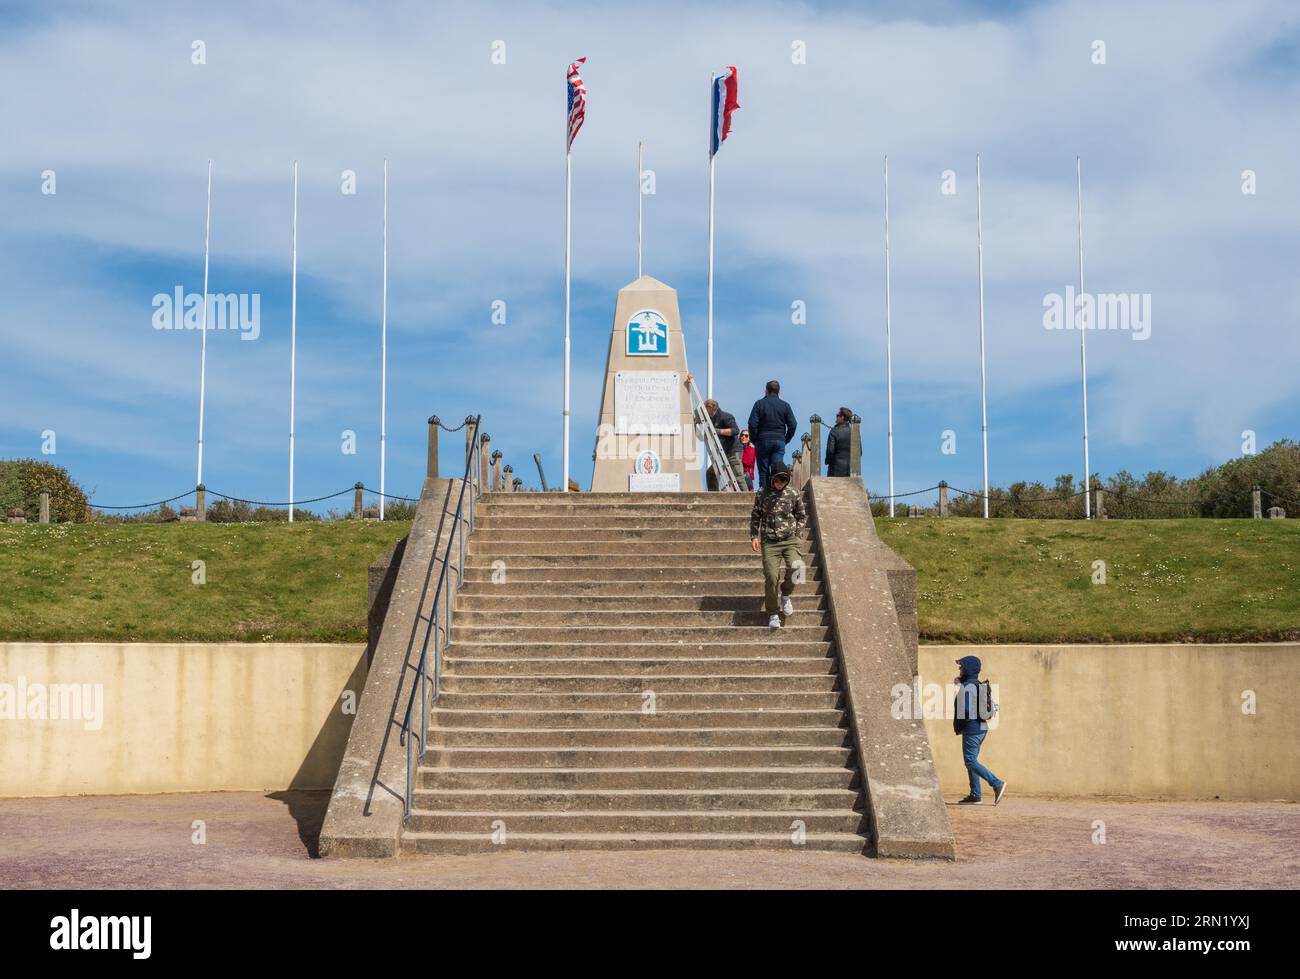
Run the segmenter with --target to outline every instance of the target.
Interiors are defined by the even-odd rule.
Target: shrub
[[[0,460],[0,506],[4,511],[22,506],[30,522],[39,518],[39,496],[42,489],[50,490],[50,520],[56,522],[84,522],[89,519],[90,510],[85,492],[69,475],[64,467],[32,459]]]

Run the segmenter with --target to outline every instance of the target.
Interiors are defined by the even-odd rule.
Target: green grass
[[[166,524],[108,525],[0,525],[0,641],[365,641],[367,621],[367,567],[410,529],[409,522],[332,521],[325,523]],[[191,566],[196,559],[205,562],[206,584],[193,584]]]
[[[876,520],[881,538],[918,569],[920,630],[923,640],[987,642],[1259,641],[1300,639],[1300,520],[1227,520],[1071,521],[898,518]],[[1093,561],[1105,561],[1106,585],[1092,584]]]
[[[1300,521],[1178,520],[1099,522],[922,518],[877,521],[881,537],[919,570],[920,629],[928,641],[1012,642],[1300,640]],[[368,565],[409,530],[409,523],[338,521],[312,524],[0,525],[0,641],[365,641]],[[1094,560],[1106,561],[1107,584],[1091,584]],[[193,560],[205,561],[207,584],[191,583]]]

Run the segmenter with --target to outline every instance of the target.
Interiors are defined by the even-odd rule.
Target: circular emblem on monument
[[[628,356],[669,356],[668,338],[669,333],[667,321],[662,314],[652,308],[633,313],[627,324],[627,343],[626,352]]]
[[[643,450],[635,459],[635,472],[639,475],[658,475],[661,470],[661,462],[659,456],[652,450]]]

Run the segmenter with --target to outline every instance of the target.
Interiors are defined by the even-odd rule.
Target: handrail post
[[[468,475],[472,462],[472,457],[477,441],[477,427],[474,416],[466,416],[464,427],[466,433],[465,464],[465,468]]]
[[[413,763],[411,739],[408,732],[405,739],[406,755],[406,776],[405,809],[403,820],[404,826],[409,818],[413,805],[413,778],[412,767]]]
[[[492,492],[497,492],[500,488],[502,457],[501,450],[494,450],[490,459],[491,468],[490,485]]]
[[[427,478],[438,478],[439,472],[438,443],[440,420],[436,414],[428,419],[428,427],[427,468],[426,472]]]
[[[444,610],[444,631],[447,637],[447,644],[450,645],[450,631],[451,597],[452,579],[450,574],[447,573],[444,591],[443,612]]]
[[[810,419],[810,438],[812,445],[812,453],[810,460],[809,477],[820,475],[821,459],[822,454],[821,445],[821,430],[822,420],[819,414],[813,414]]]
[[[861,477],[861,417],[855,414],[851,417],[850,448],[850,475]]]

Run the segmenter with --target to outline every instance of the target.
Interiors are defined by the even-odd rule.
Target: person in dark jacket
[[[785,446],[795,437],[797,423],[790,405],[779,397],[780,381],[772,380],[767,383],[765,396],[757,401],[752,408],[747,427],[756,450],[758,472],[760,488],[766,488],[773,465],[784,465]]]
[[[770,484],[756,496],[751,514],[749,531],[752,549],[762,556],[765,585],[765,610],[769,616],[769,629],[782,628],[782,616],[791,616],[794,611],[791,597],[796,583],[802,581],[805,569],[799,536],[808,523],[802,494],[790,487],[790,474],[783,462],[774,466],[770,474]],[[782,565],[786,575],[782,581]]]
[[[718,402],[713,399],[707,399],[704,404],[709,417],[719,437],[720,442],[738,484],[744,489],[747,485],[742,464],[739,425],[733,415],[720,409]],[[705,473],[708,491],[716,491],[719,486],[719,477],[711,465]]]
[[[851,430],[850,422],[854,414],[846,407],[841,407],[837,413],[834,426],[828,434],[825,461],[828,476],[845,477],[850,476]]]
[[[958,689],[954,705],[954,732],[962,737],[963,758],[968,774],[970,792],[968,796],[959,801],[959,805],[981,805],[981,778],[994,789],[994,804],[998,805],[1005,793],[1007,782],[999,778],[979,762],[978,757],[982,743],[988,732],[987,720],[980,716],[979,675],[982,665],[979,657],[967,656],[956,661],[960,671],[956,681]]]

